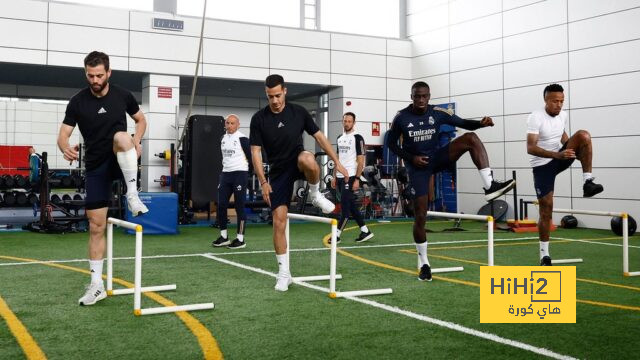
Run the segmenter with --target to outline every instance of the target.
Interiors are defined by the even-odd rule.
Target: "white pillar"
[[[179,76],[149,74],[143,78],[142,95],[142,108],[145,114],[148,125],[147,130],[142,142],[142,154],[141,187],[144,192],[169,192],[169,187],[160,187],[159,183],[153,182],[162,175],[169,175],[169,162],[154,155],[169,149],[171,143],[176,143],[175,119],[179,104],[179,87],[180,81]]]

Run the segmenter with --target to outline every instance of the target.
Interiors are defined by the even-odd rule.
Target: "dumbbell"
[[[59,205],[62,201],[60,196],[57,194],[52,194],[50,200],[51,203],[55,205]]]
[[[72,178],[74,187],[77,188],[78,188],[82,187],[83,181],[83,180],[82,176],[78,175],[73,175]]]
[[[68,202],[72,200],[72,197],[68,194],[63,194],[61,199],[63,203],[64,202]]]
[[[25,188],[28,184],[27,178],[19,174],[15,174],[13,178],[14,178],[15,187],[20,188]]]
[[[73,196],[73,200],[76,201],[78,201],[83,200],[83,196],[80,194],[74,194]]]
[[[37,194],[33,193],[29,193],[28,197],[27,195],[29,205],[33,205],[39,203],[39,198]]]
[[[10,192],[5,192],[3,195],[4,201],[4,205],[10,207],[15,205],[16,203],[16,198],[14,194]]]
[[[61,177],[61,187],[64,188],[71,188],[74,186],[74,182],[71,176],[66,175]]]
[[[26,193],[22,192],[14,192],[17,206],[26,206],[28,203],[28,199]]]
[[[3,181],[5,189],[6,188],[13,188],[15,185],[15,181],[13,177],[11,175],[5,174],[6,175],[2,175],[1,177]]]
[[[154,182],[159,183],[160,183],[160,186],[163,187],[170,186],[171,182],[171,176],[162,175],[160,178],[161,179],[155,179]]]

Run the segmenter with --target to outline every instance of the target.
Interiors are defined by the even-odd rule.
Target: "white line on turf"
[[[29,265],[40,264],[63,263],[68,263],[87,262],[89,259],[72,259],[68,260],[49,260],[25,262],[0,263],[0,266],[6,266]],[[142,259],[172,258],[189,257],[199,257],[203,255],[202,253],[198,253],[194,254],[185,254],[163,255],[143,256]],[[118,258],[113,258],[113,260],[134,260],[134,257],[116,257]]]
[[[89,259],[73,259],[69,260],[47,260],[32,262],[22,262],[0,263],[0,266],[8,266],[27,265],[53,263],[64,263],[85,262]],[[384,244],[347,246],[339,247],[346,250],[351,249],[379,248],[392,247],[399,247],[414,246],[413,242],[404,244]],[[221,253],[211,253],[217,256],[223,256],[245,254],[271,254],[275,252],[272,250],[258,250],[254,251],[236,251]],[[193,254],[161,255],[147,256],[143,256],[143,259],[170,258],[179,257],[196,257],[201,256],[206,253],[197,253]],[[482,242],[486,242],[486,239],[480,239],[478,240],[442,241],[443,242],[430,242],[430,245],[437,245]],[[312,248],[290,249],[291,252],[324,251],[328,251],[331,249],[324,247],[319,248]],[[505,241],[512,241],[538,239],[536,237],[520,237],[522,238],[500,239],[495,239],[496,242]],[[135,257],[117,257],[113,260],[133,260]]]
[[[244,255],[249,254],[273,254],[274,250],[258,250],[254,251],[237,251],[221,253],[203,253],[185,254],[165,255],[143,256],[143,259],[173,258],[186,257],[198,257],[207,254],[211,254],[217,256]],[[31,265],[36,264],[85,262],[89,259],[73,259],[71,260],[48,260],[32,262],[22,262],[0,263],[0,266],[8,266]],[[414,246],[413,242],[404,244],[387,244],[344,246],[339,247],[344,250],[355,249],[380,248],[393,247],[401,247]],[[437,245],[471,243],[486,242],[486,239],[480,239],[478,240],[464,240],[452,241],[430,242],[430,246]],[[555,237],[550,239],[564,240],[594,244],[622,247],[622,244],[607,243],[588,240],[584,240]],[[520,238],[495,239],[494,242],[503,242],[538,239],[538,237],[518,237]],[[323,248],[312,248],[290,249],[291,252],[329,251],[329,248],[321,247]],[[133,260],[135,257],[118,257],[113,260]],[[629,245],[630,248],[640,248],[640,246]]]
[[[538,347],[517,341],[505,338],[494,334],[473,329],[451,322],[438,319],[406,310],[397,307],[358,297],[346,296],[343,298],[378,308],[387,311],[446,328],[466,334],[478,337],[501,344],[510,346],[552,358],[557,359],[576,359],[570,356],[559,354],[547,349]],[[225,259],[220,258],[206,253],[204,257],[226,264],[276,278],[276,274],[262,269],[246,265]],[[328,293],[329,289],[303,282],[294,280],[295,284],[311,289],[323,292]]]
[[[592,240],[575,239],[567,238],[556,237],[552,237],[551,239],[564,240],[574,242],[579,242],[593,244],[605,245],[610,246],[620,247],[624,246],[622,244],[610,243],[600,242]],[[640,248],[640,246],[628,245],[629,248]]]

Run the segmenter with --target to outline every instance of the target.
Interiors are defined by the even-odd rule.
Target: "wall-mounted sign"
[[[380,136],[380,122],[372,122],[372,136]]]
[[[152,28],[157,29],[165,30],[180,31],[184,31],[184,21],[180,20],[167,19],[157,18],[153,18]]]
[[[172,98],[172,88],[170,87],[158,87],[157,92],[157,97],[160,98]]]

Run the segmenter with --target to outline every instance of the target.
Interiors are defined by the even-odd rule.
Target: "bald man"
[[[249,138],[238,130],[240,123],[238,116],[234,114],[229,114],[225,120],[225,125],[226,133],[221,140],[221,147],[223,168],[219,179],[218,192],[217,220],[219,225],[220,235],[212,244],[213,247],[219,247],[226,246],[230,249],[239,249],[245,247],[244,235],[246,219],[244,211],[244,204],[248,179],[249,165],[251,161]],[[236,237],[233,241],[229,241],[227,230],[227,211],[231,194],[234,194],[234,200],[237,217],[237,233]]]

